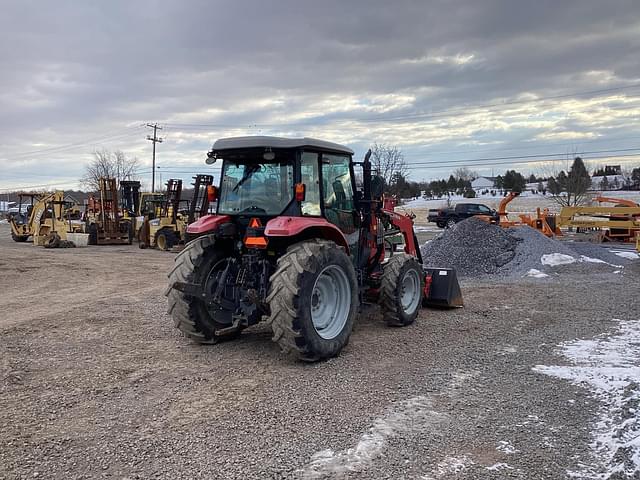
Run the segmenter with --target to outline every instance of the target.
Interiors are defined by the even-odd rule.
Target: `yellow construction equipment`
[[[640,233],[640,205],[630,200],[598,196],[594,199],[599,205],[589,206],[563,207],[558,217],[558,226],[573,227],[582,230],[592,230],[598,241],[633,242]],[[601,205],[612,202],[616,206]]]
[[[175,246],[186,243],[186,229],[189,224],[208,213],[209,203],[206,189],[213,184],[213,175],[196,175],[193,180],[194,192],[190,201],[182,199],[182,179],[170,179],[167,183],[167,190],[158,212],[156,200],[149,199],[148,211],[153,208],[155,215],[147,215],[138,233],[139,244],[140,248],[152,247],[165,251],[170,250]]]
[[[24,242],[33,236],[33,244],[48,247],[67,246],[67,233],[81,233],[83,229],[82,223],[79,219],[79,209],[70,202],[65,201],[64,191],[56,191],[52,193],[19,193],[19,202],[18,213],[9,217],[12,239],[17,242]],[[25,201],[29,201],[26,212],[22,212]]]

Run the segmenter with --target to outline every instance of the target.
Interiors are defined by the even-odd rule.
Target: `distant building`
[[[494,188],[495,181],[495,177],[486,177],[482,176],[473,180],[471,183],[472,188],[477,192],[484,190],[490,189]]]

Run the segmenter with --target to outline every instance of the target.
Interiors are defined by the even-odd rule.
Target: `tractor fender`
[[[200,235],[216,231],[221,224],[229,222],[231,219],[231,217],[227,215],[207,215],[202,217],[193,223],[189,224],[186,231],[190,234],[195,234]]]
[[[346,249],[347,255],[349,252],[349,246],[345,236],[335,225],[322,218],[280,216],[267,222],[264,233],[266,237],[295,237],[306,233],[311,238],[323,238],[332,241]]]

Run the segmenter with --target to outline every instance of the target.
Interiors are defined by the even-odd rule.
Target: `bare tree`
[[[94,159],[85,167],[85,173],[80,180],[81,184],[89,191],[97,191],[99,188],[99,179],[102,177],[109,177],[116,178],[118,183],[122,180],[136,178],[136,172],[139,166],[139,160],[135,157],[129,158],[120,150],[113,152],[104,149],[99,151],[97,150],[93,152]]]
[[[470,182],[479,177],[479,172],[473,171],[466,167],[461,167],[453,170],[453,176],[458,179],[466,182]]]
[[[408,172],[408,167],[403,154],[399,148],[395,146],[389,146],[385,144],[379,144],[375,143],[371,148],[372,152],[371,161],[373,170],[379,175],[383,177],[387,187],[390,187],[399,176],[406,179]]]

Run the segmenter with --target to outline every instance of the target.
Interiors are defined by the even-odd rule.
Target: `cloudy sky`
[[[163,128],[157,158],[160,176],[190,179],[192,174],[212,171],[204,163],[205,153],[217,137],[254,134],[317,137],[349,145],[359,158],[373,141],[397,146],[404,152],[413,181],[448,175],[452,169],[465,165],[483,174],[500,173],[513,166],[525,172],[544,173],[578,152],[593,165],[619,163],[629,167],[640,165],[640,4],[637,0],[521,1],[325,0],[237,1],[0,0],[0,192],[17,187],[75,187],[95,149],[121,150],[140,161],[140,179],[148,182],[151,169],[151,142],[146,140],[148,122],[158,122]]]

